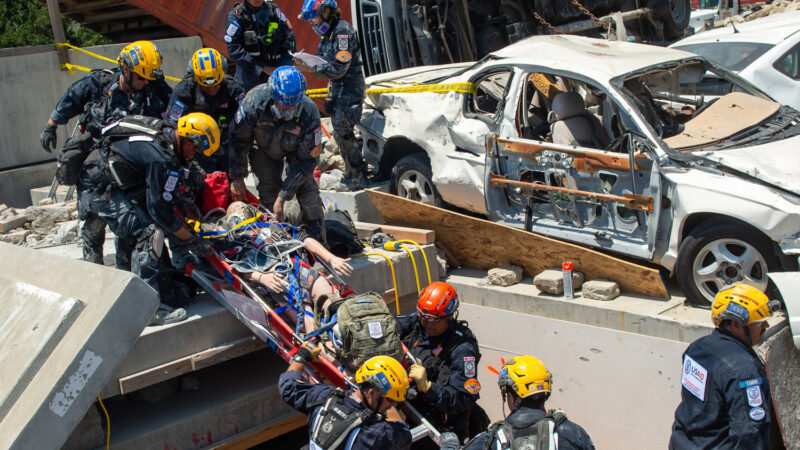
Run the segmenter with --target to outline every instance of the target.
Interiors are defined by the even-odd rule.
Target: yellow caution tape
[[[414,93],[431,92],[438,93],[453,92],[468,93],[473,94],[477,92],[477,84],[466,82],[459,82],[457,83],[427,84],[415,84],[389,88],[376,88],[365,90],[366,94],[408,93]],[[307,90],[306,93],[310,98],[320,98],[327,97],[327,88],[315,89]]]
[[[58,47],[67,47],[73,50],[79,51],[96,58],[99,59],[116,64],[117,64],[117,61],[103,56],[73,45],[68,43],[56,43],[55,45]],[[70,71],[70,73],[74,74],[74,69],[78,69],[83,71],[90,72],[92,69],[67,63],[60,66]],[[177,82],[181,81],[181,79],[169,76],[165,76],[164,78]]]

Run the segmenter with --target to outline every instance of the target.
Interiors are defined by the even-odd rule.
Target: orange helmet
[[[447,283],[438,281],[430,284],[423,289],[419,297],[417,309],[417,313],[420,319],[427,321],[435,321],[453,315],[457,309],[459,303],[456,291],[452,286]]]

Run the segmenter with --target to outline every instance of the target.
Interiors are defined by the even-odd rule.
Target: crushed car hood
[[[768,183],[800,195],[800,159],[797,152],[800,147],[800,136],[795,136],[790,138],[771,142],[761,145],[713,151],[697,151],[693,153],[754,177]]]

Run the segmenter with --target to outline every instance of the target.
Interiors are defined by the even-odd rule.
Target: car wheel
[[[779,269],[779,262],[770,241],[766,237],[751,229],[736,223],[716,223],[699,226],[688,235],[681,244],[676,265],[676,275],[678,284],[686,296],[689,305],[706,308],[710,307],[717,292],[725,286],[737,282],[744,282],[763,291],[767,290],[769,283],[767,271]]]
[[[423,153],[418,153],[406,156],[399,160],[392,170],[391,185],[392,193],[407,199],[438,207],[442,205],[442,200],[432,181],[432,172],[427,155]]]
[[[668,15],[667,13],[663,19],[664,23],[664,34],[666,39],[671,40],[682,38],[685,29],[688,25],[690,20],[691,6],[690,0],[668,0],[669,6]]]

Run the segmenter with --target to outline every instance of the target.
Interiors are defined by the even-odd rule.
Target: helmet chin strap
[[[752,338],[749,326],[745,325],[744,324],[745,332],[748,340],[748,344],[751,348],[753,345]]]

